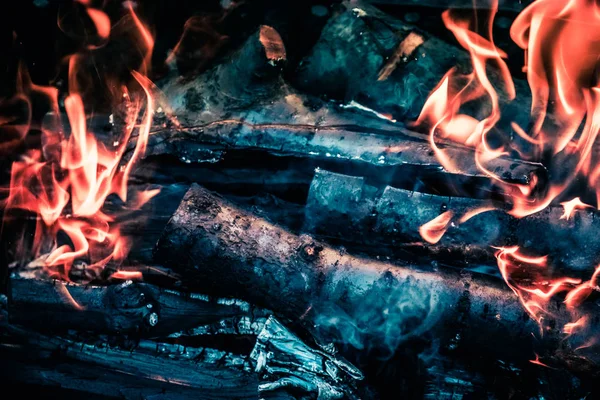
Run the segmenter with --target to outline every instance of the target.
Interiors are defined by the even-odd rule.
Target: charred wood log
[[[60,281],[46,281],[31,279],[12,278],[9,282],[10,289],[8,305],[10,322],[42,330],[62,332],[72,330],[125,335],[129,334],[149,337],[164,336],[180,331],[220,321],[229,317],[248,315],[250,306],[243,302],[228,301],[224,302],[206,297],[186,296],[173,291],[159,289],[149,284],[126,282],[103,287],[68,284]]]
[[[487,261],[495,264],[493,246],[519,246],[539,255],[548,255],[550,265],[568,270],[588,271],[600,262],[600,245],[589,241],[590,235],[600,228],[600,219],[596,212],[587,209],[578,211],[570,219],[562,218],[564,211],[562,207],[549,207],[539,212],[523,218],[508,216],[505,204],[458,197],[445,197],[408,191],[388,186],[378,187],[362,177],[343,175],[320,170],[315,173],[308,198],[306,208],[305,229],[318,235],[366,245],[381,251],[380,245],[417,250],[425,250],[426,254],[435,254],[466,261]],[[447,211],[454,213],[454,218],[449,222],[448,229],[439,242],[430,244],[423,240],[419,232],[420,227]],[[497,209],[476,215],[462,224],[458,221],[470,211],[492,207]]]
[[[531,334],[539,328],[529,318],[513,294],[500,282],[469,274],[442,270],[416,270],[355,257],[315,241],[311,237],[293,235],[266,220],[256,217],[198,186],[193,186],[186,195],[158,243],[156,255],[158,260],[175,268],[189,286],[199,290],[248,300],[297,321],[323,337],[361,349],[385,349],[392,354],[399,346],[412,340],[439,344],[439,351],[445,354],[476,354],[480,357],[527,363],[534,350],[545,357],[578,370],[582,365],[574,349],[583,338],[574,335],[566,338],[561,329],[571,318],[560,303],[550,303],[548,310],[555,320],[537,343]],[[592,353],[587,361],[593,364],[599,361]]]
[[[247,357],[207,348],[186,348],[182,346],[143,340],[133,349],[120,348],[101,341],[84,342],[54,335],[48,336],[13,326],[2,324],[0,331],[2,342],[0,346],[2,379],[14,384],[38,385],[44,393],[52,393],[52,388],[60,387],[62,396],[67,389],[81,396],[102,396],[101,398],[137,399],[142,398],[171,399],[258,399],[258,381],[256,375],[247,371]]]
[[[302,393],[320,399],[358,398],[355,380],[363,379],[361,372],[338,356],[308,346],[271,316],[258,332],[258,340],[251,354],[239,355],[205,347],[188,346],[184,343],[173,344],[163,341],[140,340],[131,346],[117,345],[98,338],[91,339],[79,332],[65,336],[48,336],[3,322],[0,326],[0,352],[3,356],[0,369],[8,373],[1,378],[13,377],[19,383],[33,383],[42,387],[55,385],[89,394],[96,394],[112,398],[138,398],[145,395],[161,394],[166,398],[186,399],[201,394],[201,398],[211,399],[230,398],[255,398],[260,393],[262,398],[287,398],[286,394]],[[15,370],[7,371],[9,360]]]
[[[276,100],[255,110],[249,110],[227,119],[189,125],[185,122],[178,128],[164,128],[153,131],[147,155],[175,155],[185,163],[218,162],[226,152],[246,150],[262,150],[268,155],[295,157],[326,162],[331,158],[346,160],[348,168],[360,169],[360,165],[384,167],[395,167],[395,172],[400,174],[403,169],[409,172],[418,168],[449,175],[439,163],[431,150],[426,137],[399,127],[377,128],[383,126],[377,121],[361,118],[350,113],[337,115],[324,104],[316,111],[310,112],[297,106],[304,101],[300,96]],[[544,168],[539,164],[499,158],[492,162],[491,170],[509,181],[526,182],[534,175],[543,181],[545,177]],[[472,151],[467,148],[441,145],[449,156],[458,163],[457,169],[464,177],[489,178],[474,165]],[[179,114],[179,120],[192,114]]]
[[[456,67],[458,72],[466,74],[472,70],[472,64],[467,52],[456,45],[449,44],[432,35],[382,12],[366,2],[348,1],[342,3],[339,14],[331,18],[323,30],[320,39],[301,63],[294,80],[294,85],[305,92],[338,100],[348,103],[354,101],[403,121],[414,121],[418,116],[428,96],[450,69]],[[502,114],[506,117],[506,122],[501,121],[498,127],[511,133],[510,121],[516,121],[522,126],[527,126],[529,116],[530,92],[526,82],[517,80],[515,84],[519,100],[518,104],[508,102],[507,94],[502,90],[498,91],[500,102],[503,106]],[[490,104],[483,100],[467,113],[480,117],[489,114]],[[503,87],[499,70],[489,67],[490,80],[497,87]],[[474,5],[467,2],[470,9]]]
[[[221,299],[221,303],[213,302],[211,310],[200,309],[211,317],[195,318],[199,311],[188,303],[205,299],[203,295],[178,301],[162,302],[162,308],[178,308],[170,312],[181,314],[164,321],[162,328],[153,323],[147,324],[159,328],[151,332],[151,336],[159,336],[158,340],[128,340],[122,335],[131,331],[123,322],[116,328],[113,317],[107,317],[109,328],[103,327],[96,315],[102,312],[96,306],[99,287],[77,292],[77,286],[71,284],[68,301],[75,305],[75,299],[85,298],[85,307],[58,310],[56,302],[49,300],[48,289],[52,288],[60,293],[61,282],[43,282],[30,279],[13,279],[13,292],[9,301],[10,325],[3,314],[0,329],[0,343],[8,345],[19,366],[19,352],[27,351],[36,355],[56,349],[55,362],[90,369],[89,373],[98,372],[99,381],[81,386],[82,378],[75,373],[52,373],[35,383],[48,386],[48,379],[59,380],[72,379],[63,386],[81,385],[78,390],[96,394],[101,386],[108,386],[108,392],[99,394],[114,396],[114,388],[104,381],[106,373],[100,373],[112,363],[119,366],[110,378],[123,382],[126,396],[138,395],[145,390],[151,393],[161,387],[172,395],[186,398],[199,388],[208,389],[209,394],[202,398],[219,398],[230,395],[236,398],[245,398],[259,390],[270,398],[281,393],[302,391],[322,399],[342,398],[346,394],[356,399],[354,380],[363,378],[356,368],[332,354],[309,347],[272,317],[266,320],[264,310],[251,310],[244,302]],[[249,360],[250,349],[242,356],[197,345],[199,338],[226,333],[232,340],[246,332],[259,338]],[[131,291],[122,297],[134,303],[140,288],[134,289],[132,282],[114,286],[119,293],[126,288]],[[34,365],[22,376],[16,375],[17,381],[26,382],[42,374],[34,360]],[[15,323],[52,331],[52,337],[18,327]],[[146,385],[128,382],[122,375],[134,372]],[[41,313],[22,307],[28,301],[48,317],[41,321],[35,321]],[[229,318],[228,313],[218,313],[218,306],[238,310],[238,315]],[[37,302],[29,298],[22,301],[15,301],[27,296],[33,289],[39,297]],[[122,317],[132,326],[136,320],[135,311],[128,310],[133,314]],[[103,337],[102,332],[122,334],[107,342]],[[190,324],[221,319],[218,323],[202,326]],[[259,386],[250,370],[260,374],[263,380]],[[217,394],[213,388],[223,386],[225,393]],[[183,386],[183,392],[171,387],[171,383]],[[185,330],[164,336],[168,333],[183,326]],[[105,314],[116,314],[108,305]],[[182,379],[186,367],[190,370],[187,377]],[[241,379],[237,388],[232,378]],[[240,308],[246,309],[246,316],[241,316]],[[55,336],[58,330],[67,336]],[[179,297],[175,293],[166,291],[172,296]],[[149,311],[158,311],[155,305]],[[148,300],[143,299],[148,309]],[[52,326],[47,325],[52,319]]]
[[[271,58],[283,57],[284,51],[278,40],[264,38],[265,27],[252,36],[230,60],[205,73],[193,81],[185,82],[171,75],[159,85],[164,94],[164,108],[157,109],[146,155],[172,155],[187,163],[219,163],[232,152],[261,151],[267,156],[292,158],[321,163],[346,162],[338,169],[383,168],[392,176],[415,175],[415,171],[434,172],[447,178],[458,175],[469,178],[485,179],[489,191],[489,178],[474,165],[472,149],[448,143],[440,145],[457,164],[457,174],[451,174],[444,170],[430,148],[426,136],[411,131],[375,112],[360,107],[354,110],[300,94],[284,83],[279,73],[278,63]],[[499,158],[491,162],[490,170],[510,181],[526,182],[535,174],[541,182],[545,181],[545,169],[539,164]],[[243,75],[237,72],[242,65],[245,69]],[[270,35],[277,37],[272,29]]]
[[[302,393],[306,397],[311,395],[323,400],[348,398],[349,399],[361,399],[357,392],[355,382],[364,378],[363,374],[349,363],[324,351],[316,350],[306,345],[275,318],[271,316],[266,322],[263,329],[258,336],[257,343],[250,356],[254,364],[255,371],[266,377],[265,381],[258,386],[261,396],[289,391]]]

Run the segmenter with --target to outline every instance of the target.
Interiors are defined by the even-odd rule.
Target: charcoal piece
[[[273,316],[270,316],[257,338],[257,342],[250,356],[256,373],[262,378],[258,388],[262,397],[281,392],[299,392],[309,396],[315,396],[319,399],[357,399],[361,398],[356,391],[356,382],[364,379],[363,374],[355,367],[333,353],[313,348],[307,345]]]
[[[71,393],[73,398],[132,399],[146,398],[187,400],[200,398],[213,400],[228,399],[258,399],[258,380],[256,375],[244,369],[246,361],[244,356],[208,348],[192,348],[146,340],[139,341],[134,348],[123,348],[104,341],[42,334],[11,325],[0,325],[4,345],[0,349],[0,370],[2,374],[0,382],[25,385],[32,389],[43,390],[44,395],[51,395],[56,390],[58,398]]]

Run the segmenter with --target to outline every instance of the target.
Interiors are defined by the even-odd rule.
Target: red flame
[[[69,62],[69,95],[63,100],[71,132],[66,138],[62,133],[56,90],[51,88],[43,89],[30,84],[31,90],[45,91],[56,104],[52,108],[57,123],[53,130],[46,130],[42,133],[45,137],[43,151],[32,151],[12,166],[9,196],[6,202],[6,211],[17,209],[25,210],[37,215],[37,225],[31,254],[38,255],[46,250],[43,245],[50,239],[54,246],[45,260],[48,273],[52,276],[70,280],[69,273],[76,260],[84,260],[89,264],[88,268],[99,272],[109,263],[118,264],[127,256],[129,244],[121,232],[115,216],[103,211],[103,207],[109,195],[116,195],[124,202],[128,200],[127,183],[134,164],[144,153],[152,120],[154,101],[152,94],[153,85],[145,75],[148,71],[153,45],[152,37],[129,4],[129,10],[145,53],[144,60],[137,71],[132,71],[133,80],[142,88],[144,96],[131,104],[122,138],[111,145],[99,141],[93,132],[88,131],[86,124],[86,112],[79,90],[78,76],[84,71],[81,63],[82,55],[78,54],[71,56]],[[87,7],[88,14],[95,23],[99,37],[106,38],[110,35],[110,21],[103,11],[89,8],[89,1],[79,1]],[[123,158],[128,141],[134,131],[138,134],[132,158],[125,162]],[[140,207],[158,192],[154,190],[139,193],[133,203],[133,208]],[[140,277],[137,273],[116,272],[113,277]],[[131,102],[129,90],[123,86],[123,98]],[[69,239],[61,244],[58,239],[60,232]],[[142,124],[136,124],[143,107]]]
[[[506,202],[511,208],[506,212],[515,217],[520,218],[539,212],[552,204],[569,189],[576,178],[584,176],[600,205],[600,165],[593,151],[600,127],[600,87],[598,71],[600,56],[600,5],[590,0],[536,0],[515,19],[510,31],[511,37],[525,52],[525,70],[532,95],[531,122],[528,132],[515,122],[509,121],[517,140],[513,140],[510,132],[504,132],[497,124],[501,117],[501,102],[516,99],[515,87],[505,62],[506,54],[495,45],[492,36],[493,21],[497,10],[497,1],[493,1],[485,24],[487,32],[476,32],[477,21],[467,19],[452,11],[442,13],[443,22],[470,56],[472,72],[466,76],[453,67],[441,80],[424,105],[416,124],[428,128],[430,145],[442,165],[449,171],[457,170],[454,162],[439,144],[443,139],[457,142],[474,148],[473,163],[496,183],[506,195]],[[545,257],[527,257],[519,247],[498,248],[496,255],[501,275],[519,299],[527,313],[541,325],[549,312],[547,305],[558,293],[565,293],[564,302],[574,318],[562,328],[566,336],[583,330],[589,319],[588,315],[581,315],[576,310],[598,287],[599,266],[587,282],[575,278],[554,276]],[[529,184],[517,184],[505,181],[488,167],[490,161],[510,153],[520,155],[524,160],[543,162],[550,172],[551,180],[547,187],[537,187],[542,182],[534,178]],[[428,242],[435,243],[441,239],[451,218],[440,216],[421,227],[421,234]],[[570,219],[579,210],[592,207],[577,198],[560,203],[565,208],[561,219]],[[496,208],[484,207],[466,213],[457,223],[463,223],[473,216]],[[492,146],[487,136],[493,129],[495,135],[505,135],[500,145]],[[480,105],[479,114],[463,112],[463,105]],[[491,80],[489,73],[493,68],[499,73]],[[543,365],[537,356],[533,363]]]

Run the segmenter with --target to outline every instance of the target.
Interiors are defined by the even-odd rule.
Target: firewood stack
[[[600,357],[593,349],[584,355],[578,350],[600,326],[596,316],[582,333],[565,336],[562,328],[573,318],[563,302],[550,301],[543,334],[499,273],[494,254],[498,247],[525,246],[547,256],[554,267],[582,280],[599,260],[600,244],[589,238],[600,226],[597,213],[588,208],[565,220],[559,204],[522,219],[504,213],[507,192],[474,164],[472,149],[448,141],[440,145],[456,163],[455,171],[446,171],[431,150],[426,133],[412,126],[428,96],[451,67],[469,71],[469,54],[440,34],[435,19],[449,6],[468,9],[472,2],[392,0],[346,1],[288,5],[271,2],[234,2],[202,22],[224,29],[220,32],[190,31],[184,44],[202,49],[203,53],[173,53],[157,84],[156,106],[144,159],[136,163],[129,186],[158,188],[162,190],[136,213],[123,231],[134,243],[120,270],[128,273],[85,280],[85,264],[71,271],[71,282],[48,278],[43,271],[44,259],[10,260],[11,227],[27,225],[21,215],[9,215],[2,233],[8,255],[5,290],[0,307],[0,365],[3,384],[72,398],[181,399],[359,399],[582,398],[593,395]],[[518,160],[510,154],[493,160],[493,173],[519,185],[552,179],[543,164]],[[496,209],[450,227],[435,244],[424,241],[419,228],[450,209],[460,213],[493,205]],[[509,121],[528,121],[531,100],[525,80],[515,81],[520,101],[508,103],[503,112]],[[117,107],[88,121],[109,142],[121,129],[123,110]],[[523,2],[500,1],[500,10],[510,17],[524,8]],[[581,306],[592,313],[597,305],[593,295]],[[124,161],[133,154],[138,138],[130,139]],[[104,209],[119,207],[110,197]]]

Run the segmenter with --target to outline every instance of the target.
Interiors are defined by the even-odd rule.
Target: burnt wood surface
[[[179,127],[160,128],[151,133],[147,156],[170,155],[175,156],[185,163],[217,163],[230,153],[246,151],[261,152],[267,156],[286,157],[290,160],[298,159],[312,165],[338,165],[338,169],[382,171],[384,175],[401,176],[416,176],[420,168],[422,175],[436,175],[444,180],[450,180],[454,174],[461,178],[487,181],[488,190],[492,185],[487,176],[475,166],[472,150],[454,145],[441,146],[452,159],[457,161],[457,170],[452,173],[444,170],[432,152],[425,136],[407,130],[399,126],[390,126],[383,122],[347,113],[339,116],[327,106],[306,113],[299,105],[306,99],[299,96],[292,99],[276,99],[271,104],[257,105],[257,110],[249,110],[227,119],[207,122],[196,121],[182,122]],[[499,158],[492,162],[491,170],[508,181],[526,183],[535,176],[542,182],[546,179],[545,170],[541,164]],[[176,114],[181,122],[186,117],[195,118],[196,116],[184,111]],[[293,177],[294,169],[282,172]],[[297,173],[301,177],[305,171],[301,169]]]
[[[54,398],[60,394],[60,398],[123,399],[258,399],[258,380],[255,374],[245,371],[246,357],[210,349],[187,349],[183,346],[145,341],[137,342],[133,348],[123,348],[101,339],[71,338],[43,334],[2,323],[0,334],[2,341],[0,345],[0,372],[4,390],[13,387],[27,393],[36,394],[43,398]]]
[[[270,60],[261,40],[259,30],[225,61],[192,80],[182,80],[175,71],[158,83],[163,97],[157,101],[161,106],[154,115],[154,124],[149,140],[147,156],[171,155],[188,164],[209,163],[217,164],[227,158],[229,154],[253,150],[270,157],[294,158],[308,163],[345,164],[340,170],[380,169],[393,176],[415,176],[417,170],[443,177],[457,176],[488,181],[484,190],[489,190],[493,182],[475,166],[472,149],[451,143],[439,143],[457,164],[456,171],[448,172],[442,167],[431,150],[426,135],[408,130],[402,122],[392,122],[392,118],[361,107],[352,97],[341,103],[328,102],[300,92],[285,81],[282,74],[286,59]],[[490,170],[507,180],[517,182],[528,182],[535,175],[540,183],[546,180],[546,171],[540,164],[499,157],[490,162]],[[425,98],[413,100],[420,109]],[[326,88],[324,84],[313,82],[309,86]],[[243,64],[244,74],[237,73]],[[301,172],[295,179],[307,175]]]
[[[560,329],[570,318],[560,303],[551,302],[548,311],[555,319],[542,338],[533,339],[538,327],[528,317],[514,295],[502,282],[467,273],[459,273],[441,269],[419,270],[357,257],[315,241],[311,237],[293,235],[268,221],[257,217],[194,184],[170,222],[157,246],[157,260],[175,269],[189,286],[197,290],[241,298],[268,308],[293,320],[298,320],[319,336],[347,344],[355,348],[385,348],[390,351],[415,338],[428,344],[435,340],[443,354],[476,354],[480,357],[526,363],[535,350],[549,361],[567,365],[573,370],[586,369],[597,361],[592,350],[584,364],[574,349],[583,338],[576,335],[566,338]]]
[[[333,15],[322,30],[320,38],[301,62],[293,79],[294,86],[305,92],[346,102],[355,101],[382,113],[389,113],[397,120],[406,122],[415,121],[431,92],[442,80],[448,71],[454,68],[458,74],[469,74],[472,70],[472,62],[468,52],[460,46],[452,36],[445,41],[423,29],[394,17],[363,1],[346,1],[341,4],[338,12]],[[514,121],[524,127],[528,125],[531,94],[526,81],[514,80],[518,100],[510,101],[498,68],[490,62],[487,69],[490,81],[497,89],[503,118],[496,126],[507,132],[511,132],[510,122]],[[480,119],[489,115],[491,108],[490,100],[485,96],[477,100],[476,105],[464,105],[460,111]],[[400,57],[396,57],[399,50],[403,53]]]
[[[148,337],[161,336],[199,326],[217,322],[230,317],[247,315],[249,311],[246,304],[219,304],[216,299],[190,297],[143,283],[127,281],[106,286],[89,286],[70,284],[59,281],[14,278],[9,281],[9,318],[11,323],[25,325],[39,330],[60,331],[74,330],[126,335],[131,334]]]
[[[404,190],[388,186],[378,186],[368,179],[320,170],[315,173],[306,204],[305,229],[324,237],[341,239],[350,243],[360,244],[381,254],[381,245],[428,253],[469,262],[481,262],[495,265],[495,247],[516,245],[533,254],[548,255],[549,265],[567,271],[577,271],[587,275],[599,261],[600,245],[588,238],[600,228],[600,216],[590,209],[578,210],[570,219],[562,218],[564,207],[549,207],[539,212],[523,218],[516,218],[508,215],[509,205],[497,202],[457,197],[439,196]],[[419,227],[448,211],[454,213],[446,232],[439,242],[432,244],[426,242],[419,233]],[[470,211],[494,207],[496,210],[484,212],[474,216],[464,223],[459,220]]]

